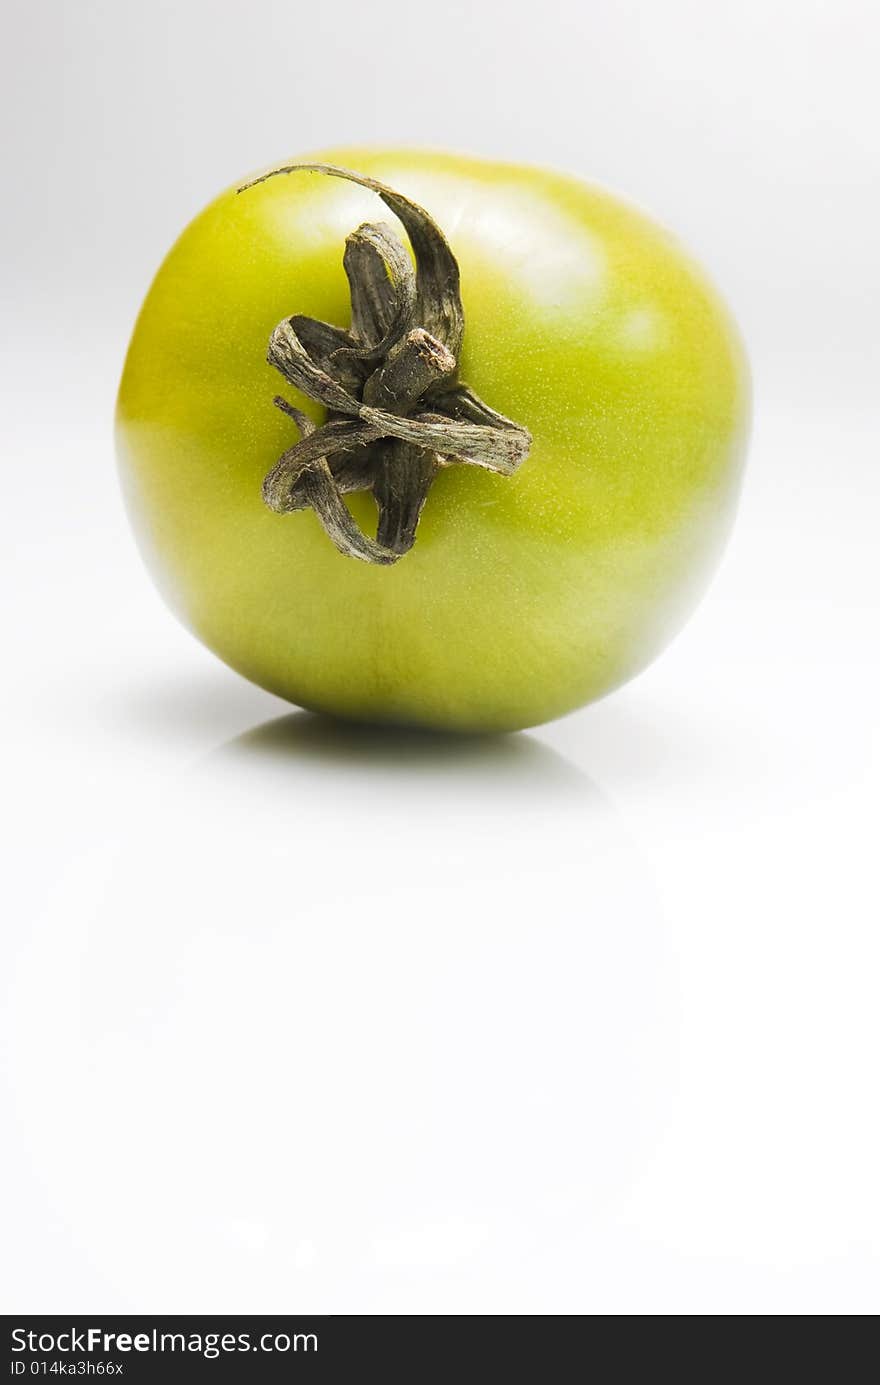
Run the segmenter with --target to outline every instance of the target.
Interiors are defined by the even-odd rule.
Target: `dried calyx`
[[[442,232],[424,209],[378,181],[336,166],[302,163],[277,169],[246,185],[250,187],[277,175],[304,171],[344,178],[374,191],[396,215],[409,235],[416,266],[389,225],[365,223],[348,236],[343,261],[351,292],[351,330],[298,315],[284,320],[271,333],[267,358],[288,383],[325,407],[328,419],[321,428],[280,396],[273,401],[296,423],[302,439],[284,453],[263,482],[265,504],[280,514],[313,507],[335,546],[343,553],[374,564],[393,564],[412,547],[426,495],[439,468],[465,462],[509,477],[526,457],[531,441],[528,431],[485,405],[457,376],[464,326],[458,265]],[[372,491],[379,513],[375,540],[362,533],[342,497],[352,491]]]

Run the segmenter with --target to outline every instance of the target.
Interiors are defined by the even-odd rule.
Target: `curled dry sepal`
[[[439,468],[465,462],[509,477],[526,457],[531,441],[528,431],[487,406],[457,376],[464,325],[458,265],[441,230],[424,209],[378,181],[345,169],[322,164],[298,164],[277,169],[247,184],[247,188],[276,175],[306,170],[346,179],[374,191],[396,215],[408,233],[416,266],[389,225],[365,223],[347,237],[343,261],[352,294],[350,331],[300,315],[283,320],[270,335],[267,359],[290,384],[325,407],[328,419],[320,428],[280,396],[273,401],[298,425],[302,439],[284,453],[263,482],[265,504],[280,514],[313,507],[338,551],[374,564],[392,564],[411,548],[427,493]],[[341,496],[352,491],[371,491],[379,510],[375,541],[362,532]]]

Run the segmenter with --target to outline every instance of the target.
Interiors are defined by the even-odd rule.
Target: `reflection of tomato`
[[[351,306],[341,258],[346,235],[362,222],[393,220],[372,192],[336,179],[301,172],[221,195],[187,228],[158,273],[141,312],[125,366],[117,411],[120,461],[129,508],[147,558],[171,604],[206,644],[245,676],[296,703],[353,717],[463,729],[512,729],[548,720],[600,695],[642,668],[679,627],[719,554],[735,506],[748,410],[745,366],[734,328],[711,288],[666,232],[605,193],[558,174],[432,153],[341,150],[322,157],[380,179],[424,206],[445,232],[460,265],[466,323],[460,375],[483,400],[532,432],[531,453],[512,478],[464,465],[441,470],[428,494],[415,546],[392,566],[372,566],[336,552],[313,512],[277,515],[261,499],[262,479],[297,436],[289,418],[271,406],[281,380],[265,361],[266,342],[278,321],[298,313],[346,327]],[[370,497],[353,493],[347,503],[364,530],[374,509]],[[321,420],[315,404],[287,389],[289,401]]]

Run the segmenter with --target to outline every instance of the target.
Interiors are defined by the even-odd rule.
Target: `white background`
[[[871,0],[610,0],[420,4],[186,0],[10,4],[3,77],[3,654],[2,1175],[2,1308],[8,1311],[263,1311],[853,1314],[880,1307],[878,1178],[877,611],[880,25]],[[756,380],[756,427],[740,521],[720,575],[694,621],[650,671],[607,701],[527,735],[470,743],[340,732],[245,684],[197,645],[163,609],[138,561],[117,494],[111,439],[113,399],[127,337],[150,276],[180,227],[220,188],[253,167],[339,141],[424,143],[557,166],[609,185],[673,226],[715,276],[745,330]]]

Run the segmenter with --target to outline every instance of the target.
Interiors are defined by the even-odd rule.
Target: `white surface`
[[[870,5],[562,5],[504,26],[491,101],[473,87],[441,121],[404,75],[399,93],[414,139],[558,163],[617,186],[674,224],[719,276],[751,340],[759,403],[749,482],[730,555],[699,615],[651,671],[609,700],[527,736],[468,743],[338,733],[247,685],[214,661],[164,611],[139,565],[116,494],[108,427],[121,352],[146,277],[183,220],[220,184],[270,158],[346,137],[392,138],[402,116],[376,86],[356,122],[353,104],[318,114],[304,62],[330,24],[264,1],[246,7],[53,5],[60,29],[24,9],[12,77],[38,95],[10,153],[17,182],[10,236],[3,504],[5,913],[2,937],[2,1308],[7,1311],[353,1311],[651,1313],[869,1313],[880,1307],[877,863],[877,306],[876,86],[863,84],[878,18]],[[475,74],[502,5],[457,8]],[[544,81],[556,135],[516,98],[525,66]],[[427,89],[449,44],[440,39],[416,85]],[[356,71],[351,43],[333,52],[341,83]],[[351,8],[359,38],[388,28]],[[271,82],[296,72],[282,99]]]

